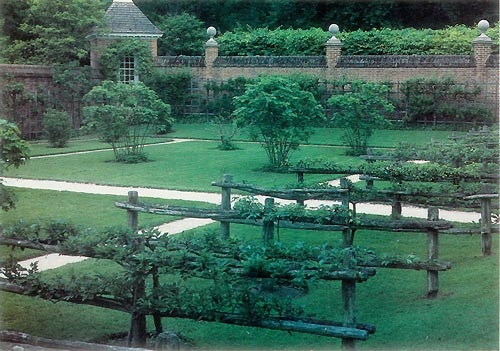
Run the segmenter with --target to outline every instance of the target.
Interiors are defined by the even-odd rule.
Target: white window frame
[[[137,66],[137,60],[135,56],[129,55],[123,57],[120,61],[119,74],[118,78],[119,82],[127,84],[140,82],[139,81]]]

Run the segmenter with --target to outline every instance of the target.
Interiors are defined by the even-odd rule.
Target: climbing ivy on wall
[[[151,48],[149,43],[139,40],[123,40],[114,42],[105,48],[101,54],[100,58],[101,72],[106,80],[117,80],[119,75],[120,62],[125,57],[131,56],[135,58],[136,63],[139,76],[141,80],[147,79],[151,75],[153,67],[153,58]]]

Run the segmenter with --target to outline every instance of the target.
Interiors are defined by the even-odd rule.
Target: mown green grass
[[[55,148],[50,146],[48,142],[43,140],[30,143],[30,156],[38,156],[60,154],[84,151],[97,150],[110,149],[112,145],[100,141],[94,136],[91,136],[83,138],[74,138],[70,139],[65,148]],[[147,138],[146,143],[160,143],[172,140],[168,137],[162,136]]]
[[[369,146],[377,148],[393,148],[397,146],[400,141],[410,141],[418,145],[426,144],[433,138],[437,140],[445,140],[452,132],[448,131],[424,130],[374,130],[374,134],[370,139]],[[31,155],[36,156],[75,152],[92,150],[110,149],[110,145],[100,141],[94,136],[88,137],[72,138],[64,148],[54,148],[49,145],[47,141],[39,141],[31,143]],[[199,123],[195,124],[175,124],[172,132],[165,136],[152,137],[146,140],[147,143],[159,143],[167,141],[171,138],[188,138],[219,141],[220,137],[219,133],[218,126],[208,123]],[[343,146],[342,130],[338,128],[314,128],[314,133],[308,143],[309,144]],[[234,138],[235,141],[250,141],[247,131],[243,127]],[[454,132],[456,134],[464,134],[461,132]]]
[[[405,141],[414,143],[418,145],[424,145],[430,142],[431,138],[438,140],[445,140],[453,131],[423,130],[409,130],[403,129],[401,130],[375,130],[372,136],[369,140],[369,146],[383,148],[393,148],[397,146],[399,142]],[[175,124],[173,127],[173,132],[168,135],[174,138],[192,138],[199,139],[220,140],[219,129],[217,125],[209,124],[194,124]],[[342,129],[338,128],[314,128],[314,133],[308,142],[310,144],[343,146],[344,144],[342,137]],[[240,140],[248,141],[249,139],[247,131],[243,128],[238,131],[233,140]],[[463,134],[463,132],[453,132],[457,135]]]
[[[152,161],[138,164],[129,164],[117,163],[113,161],[113,155],[111,151],[48,158],[32,159],[18,169],[9,169],[4,176],[86,182],[114,185],[137,186],[186,190],[199,190],[217,192],[220,189],[210,186],[211,182],[220,180],[223,174],[232,174],[236,182],[246,182],[263,186],[281,186],[296,183],[296,176],[292,174],[266,172],[261,169],[267,164],[267,159],[264,151],[261,146],[251,143],[240,143],[241,150],[231,151],[218,151],[214,142],[198,141],[183,143],[151,146],[147,148],[147,153]],[[305,157],[323,157],[345,163],[360,163],[360,160],[347,157],[344,149],[318,146],[304,146],[292,155],[292,162]],[[331,179],[329,175],[309,175],[306,180],[313,182]]]

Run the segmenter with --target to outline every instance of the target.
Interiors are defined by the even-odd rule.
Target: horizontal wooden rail
[[[310,318],[307,322],[298,320],[287,320],[276,318],[269,318],[250,322],[246,319],[240,318],[236,315],[228,313],[218,313],[211,319],[202,319],[209,321],[216,321],[221,323],[264,328],[298,332],[324,336],[342,338],[348,338],[360,340],[366,340],[371,331],[374,331],[374,327],[368,325],[368,330],[355,328],[348,328],[341,326],[341,323],[334,323],[321,324],[321,321],[316,322]],[[106,305],[99,305],[104,300],[101,298],[97,298],[85,300],[76,298],[70,302],[81,304],[87,304],[122,311],[128,310],[123,303],[115,300],[111,300]],[[36,296],[36,291],[28,291],[27,288],[0,280],[0,291],[6,291],[18,294],[22,294]],[[161,313],[161,317],[187,318],[193,320],[193,316],[189,315],[179,310],[172,310]]]
[[[282,228],[334,231],[350,228],[355,230],[362,229],[382,230],[405,231],[419,231],[427,229],[441,230],[453,228],[451,223],[443,220],[435,221],[420,220],[416,219],[394,220],[379,220],[363,219],[358,223],[341,223],[323,224],[307,222],[299,218],[293,222],[286,220],[280,220],[278,224]],[[131,204],[124,202],[115,202],[115,206],[122,209],[153,214],[179,216],[194,218],[207,218],[235,223],[254,225],[259,226],[263,225],[261,218],[252,219],[246,218],[237,211],[233,210],[204,209],[148,204]]]

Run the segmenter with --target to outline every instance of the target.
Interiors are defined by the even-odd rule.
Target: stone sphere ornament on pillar
[[[215,46],[219,44],[215,41],[214,37],[217,33],[217,30],[212,26],[211,26],[207,28],[207,35],[210,37],[206,44],[206,45],[211,46]]]
[[[329,31],[332,35],[332,37],[328,40],[327,44],[341,44],[341,42],[336,36],[340,31],[339,26],[336,24],[331,24],[329,27]]]
[[[490,25],[488,21],[486,20],[482,20],[480,21],[479,21],[477,26],[481,33],[474,41],[475,42],[490,42],[492,39],[484,33],[489,29]]]

